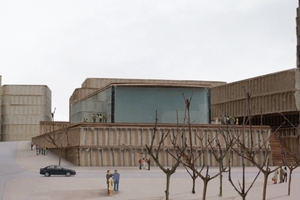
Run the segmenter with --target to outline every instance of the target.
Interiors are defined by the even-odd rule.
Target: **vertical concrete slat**
[[[103,166],[110,166],[109,163],[110,165],[110,160],[109,149],[108,148],[104,148],[102,151],[103,162]]]
[[[114,166],[123,166],[122,159],[122,157],[121,152],[122,154],[121,148],[115,148],[113,149],[114,155],[114,164],[113,162]]]

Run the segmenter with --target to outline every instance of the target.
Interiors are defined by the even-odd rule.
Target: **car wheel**
[[[66,176],[68,177],[72,175],[71,174],[70,172],[66,172]]]
[[[48,173],[47,171],[45,174],[46,177],[49,177],[50,175],[49,171]]]

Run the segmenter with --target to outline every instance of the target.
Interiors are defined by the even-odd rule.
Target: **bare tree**
[[[280,141],[280,145],[281,151],[282,161],[286,167],[287,166],[289,169],[288,194],[289,195],[290,195],[292,176],[293,171],[300,166],[300,161],[299,156],[298,156],[288,148],[286,146],[285,150],[283,147],[283,143],[284,143],[280,135],[281,134],[275,134],[279,140]],[[286,117],[286,116],[281,113],[280,113],[284,118],[293,128],[297,132],[298,138],[300,134],[299,132],[300,126],[299,124],[297,127]],[[292,160],[287,159],[288,157],[292,159]],[[299,116],[299,120],[300,122],[300,118]]]
[[[185,104],[185,108],[186,112],[185,117],[185,123],[189,127],[187,128],[188,132],[186,137],[185,131],[185,127],[183,127],[180,136],[182,139],[181,143],[178,143],[178,140],[173,140],[172,143],[176,153],[169,152],[171,156],[181,163],[185,168],[188,173],[189,173],[193,180],[193,185],[192,192],[195,193],[195,180],[198,176],[202,179],[203,183],[203,188],[202,199],[205,200],[206,196],[207,188],[209,181],[217,177],[227,169],[223,167],[221,171],[213,176],[210,176],[209,171],[209,165],[206,164],[204,155],[207,153],[207,146],[200,146],[195,149],[194,144],[191,125],[190,118],[190,106],[192,95],[189,100],[184,98]],[[196,138],[200,140],[202,145],[203,136],[202,138],[198,134],[194,133]],[[197,166],[197,162],[203,163],[201,167]],[[205,167],[206,171],[204,172]]]
[[[219,195],[221,198],[223,191],[222,187],[223,179],[223,173],[221,173],[224,168],[223,161],[229,151],[234,144],[234,139],[229,133],[230,131],[227,126],[227,130],[221,130],[213,140],[208,139],[208,143],[212,151],[211,151],[215,159],[218,163],[219,167],[219,174],[220,172],[219,181]],[[224,142],[221,144],[219,137],[220,135]],[[213,145],[213,143],[214,141],[215,145]],[[223,146],[224,144],[225,146],[225,147]]]
[[[247,121],[244,120],[244,127],[246,125],[245,124],[249,124],[249,132],[250,138],[249,145],[246,145],[245,140],[246,139],[243,133],[236,136],[234,134],[233,136],[238,147],[239,148],[232,148],[233,151],[242,157],[242,159],[245,159],[249,161],[256,167],[257,167],[259,171],[263,173],[264,177],[264,181],[262,199],[265,200],[266,198],[266,192],[267,188],[268,176],[276,170],[279,168],[276,168],[272,170],[269,167],[270,151],[271,153],[270,147],[268,144],[270,136],[266,138],[262,138],[262,141],[257,144],[254,144],[252,127],[251,122],[251,108],[250,104],[251,100],[251,93],[245,91],[245,88],[243,88],[245,92],[246,100],[246,105],[245,103],[247,117]],[[266,152],[262,161],[258,160],[257,155],[260,152]],[[278,129],[284,124],[284,123],[280,125]]]
[[[62,152],[68,147],[70,146],[69,141],[69,136],[67,130],[66,132],[56,131],[52,131],[54,132],[47,133],[43,136],[47,142],[48,142],[57,148],[59,152],[59,161],[58,163],[60,166],[61,162]],[[66,140],[67,145],[63,145],[64,140]],[[65,137],[63,140],[62,138],[65,136]]]
[[[159,160],[159,153],[163,150],[162,147],[164,143],[164,142],[168,137],[170,140],[174,140],[178,139],[176,137],[171,138],[170,136],[170,132],[168,131],[167,133],[163,132],[162,131],[161,136],[159,139],[158,145],[156,146],[155,147],[154,143],[158,134],[157,131],[157,120],[158,122],[157,115],[157,110],[156,112],[155,126],[153,129],[152,137],[150,145],[145,144],[147,152],[150,155],[154,161],[163,172],[165,173],[166,177],[166,185],[165,196],[166,200],[169,200],[169,196],[170,180],[171,177],[175,172],[180,163],[180,161],[179,160],[175,160],[175,162],[171,169],[162,165]],[[182,157],[180,156],[182,155],[178,154],[178,158]],[[172,143],[174,142],[176,141],[172,141]]]
[[[69,140],[69,136],[67,131],[65,132],[58,131],[53,129],[55,129],[54,116],[56,108],[55,108],[53,112],[51,112],[52,121],[52,125],[53,127],[52,132],[50,127],[50,132],[47,131],[44,135],[44,139],[51,144],[57,148],[59,152],[59,160],[58,164],[60,165],[61,163],[61,159],[62,153],[69,145],[70,147]],[[64,140],[66,141],[66,145],[63,145]],[[65,138],[62,137],[66,136],[65,137]]]
[[[246,188],[245,179],[246,181],[245,174],[245,164],[243,161],[242,166],[242,183],[241,183],[238,181],[239,188],[235,185],[231,177],[231,164],[229,159],[229,175],[228,177],[229,181],[234,188],[237,192],[242,198],[244,200],[245,200],[248,193],[252,187],[259,175],[261,171],[259,169],[259,171],[253,180],[250,185],[246,190]]]
[[[269,166],[269,161],[270,151],[269,146],[265,144],[268,142],[269,138],[263,140],[263,141],[261,145],[257,144],[256,145],[255,147],[247,147],[244,141],[243,134],[238,134],[238,136],[234,136],[238,148],[232,148],[232,151],[241,157],[242,161],[243,173],[242,171],[243,179],[242,186],[239,182],[240,192],[234,184],[231,179],[231,169],[229,171],[229,180],[231,184],[243,199],[245,199],[247,195],[249,190],[251,189],[253,185],[260,173],[263,173],[264,177],[263,191],[262,198],[264,200],[266,199],[267,184],[268,180],[268,176],[272,173],[278,170],[279,167],[275,168],[276,169],[271,170]],[[259,170],[255,178],[250,185],[248,189],[246,189],[245,182],[245,159],[249,161]],[[259,160],[257,156],[259,152],[265,152],[265,154],[263,160]],[[250,125],[250,132],[252,131]],[[229,162],[229,167],[231,168],[230,163]],[[252,143],[250,142],[250,144],[254,144]],[[239,138],[242,137],[243,139]]]

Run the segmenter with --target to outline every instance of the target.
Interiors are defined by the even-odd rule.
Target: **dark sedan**
[[[68,176],[68,177],[72,175],[76,175],[76,171],[71,169],[64,168],[59,165],[51,165],[49,166],[48,166],[44,168],[40,168],[40,174],[42,175],[46,175],[44,176],[48,177],[52,175],[63,175]]]

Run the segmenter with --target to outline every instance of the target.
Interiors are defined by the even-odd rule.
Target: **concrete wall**
[[[150,143],[153,130],[153,126],[149,125],[135,125],[109,124],[104,125],[92,123],[85,123],[83,124],[71,125],[70,128],[66,128],[50,133],[51,137],[60,137],[60,143],[63,147],[67,147],[63,152],[62,156],[75,164],[82,166],[138,166],[137,160],[141,157],[150,157],[145,152],[145,145]],[[208,140],[218,137],[223,149],[225,144],[223,137],[218,133],[225,132],[235,132],[236,135],[241,134],[245,142],[246,146],[250,146],[250,131],[249,127],[244,129],[242,126],[231,127],[214,125],[198,125],[192,127],[193,143],[195,150],[197,156],[198,149],[202,147],[207,147],[209,143]],[[254,144],[262,144],[270,136],[270,127],[263,127],[252,127]],[[159,159],[163,165],[168,166],[172,165],[175,161],[166,151],[167,148],[172,152],[174,151],[169,138],[164,142]],[[176,127],[173,125],[159,125],[157,132],[157,136],[154,145],[157,147],[160,136],[164,133],[171,132],[176,132]],[[60,152],[56,147],[45,140],[46,134],[34,138],[31,140],[41,146],[47,146],[52,152]],[[218,151],[208,148],[204,153],[205,163],[211,166],[216,166],[218,165],[213,156],[212,151]],[[225,166],[230,155],[232,158],[232,165],[241,165],[242,161],[233,151],[227,155]],[[257,160],[263,160],[266,153],[260,150],[257,155]],[[204,160],[199,160],[197,164],[201,165]],[[268,147],[270,143],[266,142],[264,146]],[[211,144],[216,148],[216,143],[214,142]],[[247,161],[245,165],[251,165]],[[151,164],[155,165],[153,161]]]
[[[239,117],[245,116],[245,103],[246,91],[251,95],[251,115],[271,114],[281,112],[281,113],[294,111],[298,111],[300,107],[300,98],[299,94],[300,84],[300,78],[299,74],[300,69],[292,69],[257,77],[211,88],[211,117],[229,115]]]
[[[65,122],[57,121],[51,122],[53,121],[40,121],[40,131],[39,133],[40,135],[51,132],[51,131],[56,130],[67,127],[70,125],[70,122]]]
[[[31,138],[40,134],[40,121],[51,121],[51,93],[50,89],[46,86],[42,85],[3,85],[2,88],[2,141],[10,141],[31,140]]]

